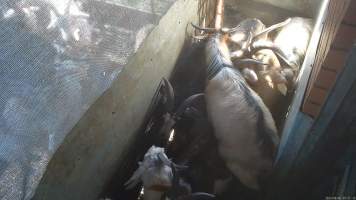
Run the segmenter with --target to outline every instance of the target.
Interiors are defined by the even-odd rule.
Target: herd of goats
[[[182,113],[195,99],[203,97],[205,101],[207,115],[212,127],[217,144],[217,151],[225,166],[241,184],[253,191],[259,191],[264,188],[267,178],[271,173],[279,142],[279,137],[274,118],[263,100],[263,96],[257,92],[253,88],[263,84],[276,90],[284,95],[293,91],[300,68],[303,62],[312,32],[313,24],[311,19],[297,17],[293,17],[267,28],[259,19],[249,18],[242,21],[234,28],[224,28],[220,29],[199,27],[193,24],[192,25],[199,34],[193,37],[204,43],[205,53],[206,75],[205,90],[203,94],[197,94],[190,97],[183,102],[178,111],[166,116],[165,132],[171,133],[172,128]],[[142,182],[144,191],[143,200],[149,200],[174,199],[178,200],[211,199],[219,199],[219,188],[212,193],[192,192],[189,183],[179,176],[179,171],[190,170],[186,163],[176,164],[168,158],[164,148],[152,146],[145,155],[143,161],[139,163],[139,167],[125,184],[128,189],[133,188]],[[165,79],[165,85],[170,87],[169,82]],[[215,185],[219,187],[218,180]]]

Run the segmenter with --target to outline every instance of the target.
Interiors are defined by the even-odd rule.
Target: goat
[[[248,50],[248,49],[256,34],[262,32],[264,28],[265,30],[265,26],[259,19],[253,18],[247,18],[239,23],[236,29],[231,32],[229,37],[228,38],[229,49],[230,48],[235,50],[231,53],[231,58],[234,59],[241,58],[245,55]]]
[[[134,173],[129,180],[125,183],[126,189],[131,189],[141,182],[143,183],[144,191],[144,200],[160,200],[164,193],[166,191],[172,186],[173,174],[171,165],[172,163],[168,158],[164,152],[163,148],[152,146],[146,153],[142,162],[139,162],[139,167]]]
[[[170,160],[165,153],[164,148],[153,146],[145,153],[143,162],[139,162],[139,167],[125,184],[126,189],[131,189],[141,182],[143,183],[144,190],[144,194],[143,196],[144,200],[160,200],[164,196],[166,192],[172,189],[172,187],[178,187],[183,188],[184,194],[190,193],[189,185],[185,184],[180,184],[178,175],[176,171],[179,170],[186,169],[186,167],[184,166],[177,165]]]
[[[274,45],[280,49],[286,57],[289,62],[294,64],[292,68],[296,76],[303,61],[306,53],[310,38],[312,33],[313,23],[311,19],[298,17],[292,18],[290,23],[289,23],[278,32],[274,40]]]
[[[279,72],[285,79],[283,82],[291,82],[295,81],[297,75],[300,67],[302,64],[308,46],[312,31],[313,24],[311,19],[296,17],[287,19],[289,22],[285,24],[280,29],[273,40],[261,40],[251,43],[251,55],[255,54],[262,50],[266,50],[268,49],[274,52],[278,58],[281,66]]]
[[[170,196],[170,199],[175,200],[198,200],[213,199],[215,195],[211,195],[206,193],[191,193],[191,189],[189,184],[184,182],[180,177],[177,172],[177,170],[184,169],[187,167],[183,166],[179,166],[173,163],[166,155],[163,148],[152,146],[146,153],[142,162],[139,162],[139,167],[125,184],[127,189],[131,189],[137,185],[138,183],[142,181],[144,189],[143,200],[161,200],[165,196]]]
[[[272,31],[283,27],[287,25],[291,20],[290,18],[280,23],[275,24],[267,28],[259,19],[253,18],[247,18],[239,23],[235,28],[229,31],[228,44],[229,48],[233,49],[231,56],[231,60],[242,58],[247,55],[251,55],[249,54],[251,44],[258,40],[268,40],[268,33]]]
[[[163,124],[160,130],[159,131],[159,136],[162,136],[164,139],[168,139],[170,135],[171,131],[177,122],[179,120],[180,120],[183,115],[187,113],[187,111],[191,111],[191,105],[197,100],[201,97],[205,95],[201,93],[193,95],[184,100],[175,111],[174,108],[174,91],[172,86],[170,82],[165,78],[163,78],[163,104],[165,108],[166,113],[163,116]]]
[[[208,115],[212,123],[214,130],[214,134],[218,141],[218,146],[219,152],[229,170],[247,187],[258,190],[260,187],[259,181],[272,170],[274,157],[279,141],[275,124],[270,112],[261,99],[249,86],[239,70],[233,68],[229,50],[227,44],[228,35],[220,30],[215,30],[214,34],[209,36],[205,50],[207,69],[207,80],[205,90],[205,96],[207,104]]]
[[[273,50],[267,49],[263,49],[265,42],[271,40],[268,36],[269,32],[282,28],[292,21],[289,17],[288,19],[280,23],[275,24],[267,28],[265,26],[260,20],[256,19],[246,19],[241,22],[241,30],[236,32],[230,36],[230,42],[234,43],[239,42],[233,37],[237,34],[240,35],[244,35],[248,34],[249,41],[244,45],[248,46],[242,51],[245,53],[235,53],[241,51],[241,49],[233,49],[234,53],[232,53],[232,59],[237,60],[237,66],[239,66],[243,74],[246,79],[250,84],[255,85],[261,79],[267,82],[270,87],[273,87],[273,83],[280,84],[286,84],[287,80],[281,72],[280,59],[286,60],[285,56],[276,46]],[[250,63],[246,66],[240,64],[237,59],[241,57],[235,54],[239,54],[250,57],[254,60],[259,61],[259,62]],[[273,52],[277,50],[277,55]]]

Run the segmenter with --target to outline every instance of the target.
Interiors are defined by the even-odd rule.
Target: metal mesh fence
[[[0,198],[5,200],[30,199],[33,195],[50,159],[67,134],[90,106],[110,85],[120,72],[130,56],[135,53],[143,40],[175,0],[153,0],[149,1],[139,0],[134,1],[126,0],[0,0]]]

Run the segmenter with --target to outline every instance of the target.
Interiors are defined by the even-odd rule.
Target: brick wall
[[[327,98],[329,92],[333,86],[336,80],[338,75],[345,65],[345,61],[352,45],[356,39],[356,0],[330,0],[328,11],[328,13],[325,19],[323,31],[319,45],[318,50],[309,83],[302,109],[303,112],[315,118],[317,117],[321,109]]]

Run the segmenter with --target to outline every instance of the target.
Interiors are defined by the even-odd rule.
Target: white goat
[[[127,189],[130,189],[137,185],[139,182],[143,182],[144,192],[144,200],[160,200],[165,191],[172,187],[173,174],[171,165],[172,163],[168,158],[165,153],[163,148],[152,146],[146,153],[142,162],[139,162],[139,167],[132,176],[125,184],[127,187]]]

